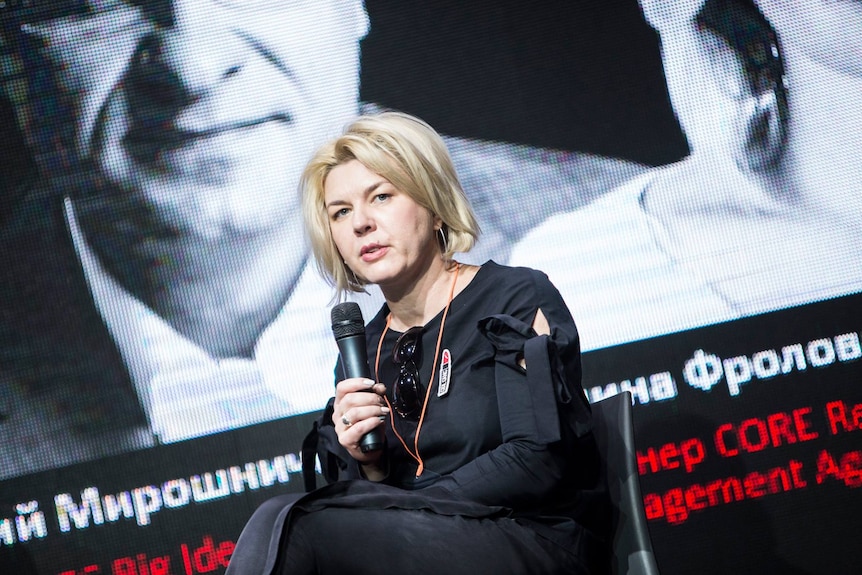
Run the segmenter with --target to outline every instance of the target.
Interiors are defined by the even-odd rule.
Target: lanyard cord
[[[424,470],[424,463],[419,453],[418,444],[420,432],[422,427],[431,393],[430,393],[436,371],[436,365],[439,354],[446,319],[453,296],[461,264],[456,262],[455,273],[451,285],[447,303],[444,309],[438,334],[434,357],[432,361],[432,370],[425,396],[421,413],[414,438],[414,450],[410,449],[396,428],[394,422],[394,412],[387,396],[384,398],[390,410],[389,415],[391,428],[408,454],[417,462],[418,466],[415,477],[420,477]],[[379,372],[379,362],[383,341],[390,325],[391,319],[391,311],[387,316],[386,325],[379,339],[375,362],[375,377]]]

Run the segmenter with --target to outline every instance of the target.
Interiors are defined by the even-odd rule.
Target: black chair
[[[613,511],[612,532],[612,574],[617,575],[659,575],[653,551],[645,516],[639,482],[635,451],[632,411],[632,395],[628,390],[615,395],[592,404],[594,433],[602,460],[602,470],[606,478]]]

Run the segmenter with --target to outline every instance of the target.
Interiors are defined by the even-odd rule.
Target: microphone
[[[364,322],[359,304],[353,302],[344,302],[332,307],[331,314],[332,331],[339,349],[342,369],[346,379],[360,377],[371,379],[370,370],[368,366],[366,340]],[[363,453],[382,449],[383,445],[382,431],[377,427],[363,436],[360,443],[360,448]]]

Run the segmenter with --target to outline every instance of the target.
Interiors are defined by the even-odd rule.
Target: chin
[[[395,283],[404,278],[404,271],[402,268],[394,269],[381,267],[380,269],[370,270],[369,273],[364,275],[367,282],[382,287]]]
[[[365,264],[361,264],[355,268],[358,276],[363,279],[366,283],[378,285],[386,283],[387,279],[392,275],[381,269],[376,269],[372,266],[366,266]],[[352,266],[351,269],[355,269]]]

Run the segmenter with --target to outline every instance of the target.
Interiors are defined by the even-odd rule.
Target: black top
[[[433,362],[438,365],[430,390],[430,397],[418,444],[425,468],[420,477],[416,477],[417,465],[393,432],[393,424],[412,450],[417,422],[394,414],[386,424],[387,445],[384,462],[389,471],[383,484],[421,494],[505,509],[504,513],[535,523],[538,529],[564,543],[584,526],[601,536],[607,521],[598,479],[598,458],[589,425],[589,407],[580,384],[581,369],[577,329],[564,301],[545,274],[532,269],[505,267],[489,261],[482,266],[472,281],[452,300],[444,327],[439,356],[434,357],[443,311],[422,327],[420,381],[427,390]],[[517,365],[525,341],[535,334],[530,327],[540,308],[552,329],[548,346],[568,389],[556,388],[548,371],[537,364],[529,374]],[[392,349],[400,333],[388,330],[381,349],[377,379],[386,384],[390,398],[399,367],[392,361]],[[373,372],[378,343],[389,312],[386,304],[367,326],[368,358]],[[451,355],[451,374],[448,394],[438,398],[440,363],[444,348]],[[349,477],[359,478],[358,465],[349,466]]]
[[[591,425],[590,408],[581,387],[580,357],[577,329],[559,293],[543,273],[525,268],[509,268],[487,261],[464,290],[451,301],[440,346],[452,355],[449,393],[438,398],[438,375],[430,386],[428,407],[420,434],[419,451],[426,469],[417,479],[417,465],[393,433],[393,424],[412,448],[417,422],[396,416],[385,425],[387,442],[382,462],[389,472],[381,483],[361,479],[360,466],[339,443],[333,424],[333,397],[303,444],[304,473],[308,490],[314,485],[314,466],[307,463],[318,461],[329,484],[300,496],[293,494],[274,498],[263,504],[249,521],[234,551],[228,573],[271,573],[279,566],[293,568],[293,560],[324,552],[328,565],[356,565],[357,552],[372,558],[376,572],[401,572],[393,567],[413,556],[405,546],[422,542],[423,556],[434,560],[423,572],[481,572],[481,565],[500,558],[500,545],[506,545],[506,560],[513,560],[510,571],[558,572],[576,565],[593,573],[607,572],[607,536],[611,515]],[[421,382],[427,386],[432,366],[441,360],[434,353],[443,312],[421,327],[422,362],[419,366]],[[398,369],[390,357],[399,333],[389,330],[382,344],[378,376],[390,394]],[[367,327],[367,351],[372,368],[389,310],[385,305]],[[537,336],[531,326],[540,308],[549,322],[551,335]],[[326,547],[302,534],[303,518],[311,536],[326,532]],[[378,537],[364,537],[356,521],[370,531],[389,529]],[[361,510],[352,523],[343,509]],[[527,370],[519,367],[520,358],[526,359]]]

